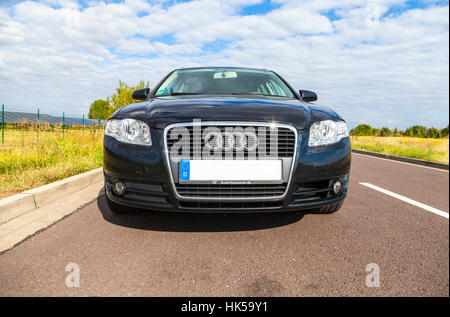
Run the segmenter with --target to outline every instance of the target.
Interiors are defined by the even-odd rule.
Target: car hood
[[[185,122],[190,122],[194,119],[200,119],[203,121],[240,121],[263,122],[273,122],[289,124],[300,130],[309,127],[311,119],[311,113],[310,109],[307,105],[296,99],[266,98],[219,97],[178,97],[173,97],[155,98],[149,101],[132,104],[120,109],[121,110],[113,116],[119,118],[133,118],[143,120],[147,122],[151,128],[163,129],[169,124]]]

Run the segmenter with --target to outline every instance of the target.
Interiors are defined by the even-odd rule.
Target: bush
[[[441,130],[441,137],[446,138],[450,137],[449,136],[449,126],[447,126],[447,127]]]
[[[405,130],[405,136],[416,137],[427,137],[427,129],[425,126],[415,125]]]
[[[387,137],[391,136],[398,137],[405,136],[409,137],[428,138],[432,138],[436,139],[441,138],[449,138],[449,125],[445,128],[441,129],[435,128],[436,127],[426,128],[425,126],[417,125],[408,128],[404,131],[398,130],[398,127],[391,130],[387,126],[380,129],[376,128],[373,128],[369,125],[365,124],[361,124],[355,128],[350,131],[350,135],[355,136],[378,136]]]
[[[384,126],[381,130],[381,136],[385,137],[387,136],[391,136],[392,134],[391,130],[389,128],[385,127]]]
[[[427,133],[427,137],[430,138],[440,138],[441,136],[440,130],[437,129],[437,128],[431,127],[433,128],[428,129]]]
[[[149,82],[146,83],[143,79],[135,86],[128,86],[126,83],[119,80],[119,86],[116,90],[116,93],[112,95],[107,99],[110,104],[112,104],[112,110],[110,115],[115,111],[122,107],[123,107],[136,101],[136,100],[132,98],[132,94],[135,90],[143,88],[149,88]]]
[[[392,136],[398,137],[399,135],[400,137],[400,133],[398,129],[397,128],[393,128],[395,129],[392,131]]]
[[[104,120],[108,119],[112,112],[112,108],[108,102],[104,100],[98,99],[91,104],[88,116],[89,119],[99,119]]]
[[[370,125],[364,124],[360,124],[362,125],[359,125],[355,128],[350,131],[351,136],[352,135],[359,136],[369,136],[373,134],[373,129]]]
[[[381,136],[381,129],[375,128],[373,128],[372,133],[373,136]]]

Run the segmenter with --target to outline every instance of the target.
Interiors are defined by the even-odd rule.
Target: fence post
[[[63,118],[62,127],[63,137],[64,139],[64,134],[65,120],[65,114],[63,111],[63,116],[62,120]]]
[[[39,111],[40,111],[38,107],[37,114],[37,137],[39,140],[39,115],[40,117]]]
[[[4,144],[4,104],[2,104],[2,144]]]
[[[93,135],[95,141],[96,136],[96,132],[95,125],[96,121],[94,117],[92,121],[93,125],[92,128],[93,126]]]

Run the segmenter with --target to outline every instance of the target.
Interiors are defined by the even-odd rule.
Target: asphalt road
[[[297,213],[261,214],[194,214],[146,212],[117,216],[110,213],[103,196],[47,229],[40,232],[0,256],[0,296],[131,296],[414,296],[449,296],[449,219],[444,216],[436,214],[360,184],[369,183],[448,213],[449,209],[449,172],[353,154],[349,195],[341,211],[331,215],[321,215]],[[80,287],[69,288],[65,284],[67,263],[77,263],[80,269]],[[366,265],[370,263],[378,264],[380,281],[379,287],[366,287]]]

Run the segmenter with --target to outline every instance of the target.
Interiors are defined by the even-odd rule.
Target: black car
[[[178,69],[170,73],[152,90],[148,88],[136,90],[132,98],[143,101],[128,105],[116,111],[107,122],[104,139],[104,170],[106,197],[111,210],[115,212],[125,212],[133,208],[173,211],[214,212],[234,212],[308,210],[320,213],[332,213],[340,208],[347,193],[351,158],[351,146],[347,128],[343,119],[331,109],[311,103],[318,99],[315,93],[304,90],[297,92],[282,78],[272,71],[261,69],[219,67]]]

